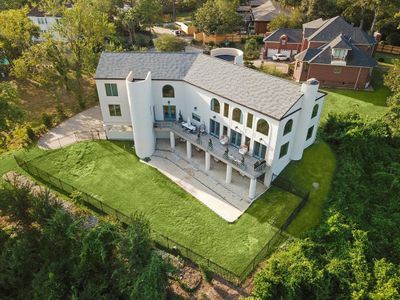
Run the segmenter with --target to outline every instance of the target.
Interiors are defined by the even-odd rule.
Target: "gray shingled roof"
[[[319,48],[309,48],[301,52],[295,56],[296,60],[305,61],[312,63],[327,64],[332,64],[332,49],[338,42],[338,37],[343,43],[346,42],[346,47],[350,47],[346,60],[346,66],[371,67],[375,67],[377,64],[376,60],[354,45],[345,37],[340,35],[330,43],[326,45]]]
[[[331,48],[344,49],[351,50],[352,48],[350,41],[342,34],[340,34],[333,40],[330,43]]]
[[[308,48],[303,51],[295,55],[295,59],[300,61],[304,61],[308,62],[309,61],[322,51],[322,49],[320,48]]]
[[[290,13],[289,11],[284,9],[280,4],[274,1],[270,0],[268,0],[268,1],[258,7],[252,8],[252,12],[253,18],[256,21],[267,21],[267,22],[271,21],[279,14],[283,13],[287,15],[291,14]]]
[[[288,36],[288,42],[291,43],[301,43],[302,41],[302,30],[300,29],[280,28],[273,32],[268,36],[264,38],[264,42],[268,41],[275,42],[279,42],[282,35],[285,34]]]
[[[309,36],[308,39],[311,41],[320,41],[325,42],[332,41],[340,33],[344,34],[352,39],[353,43],[358,44],[374,44],[375,42],[374,38],[365,33],[362,29],[358,27],[354,27],[350,24],[345,21],[343,17],[339,16],[326,20],[321,27]]]
[[[115,53],[105,52],[101,56],[96,73],[96,79],[125,79],[129,72],[133,71],[134,79],[144,79],[148,71],[152,71],[152,79],[181,80],[242,105],[280,120],[290,108],[299,100],[302,95],[299,84],[244,67],[235,65],[231,63],[199,53],[173,53],[135,52]]]
[[[125,79],[131,70],[135,79],[144,79],[150,70],[152,73],[152,79],[178,80],[182,80],[198,54],[193,53],[168,53],[146,52],[102,52],[97,68],[95,76],[96,78],[119,79]]]

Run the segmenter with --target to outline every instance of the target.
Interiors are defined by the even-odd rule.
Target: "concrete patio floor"
[[[84,133],[93,132],[99,132],[99,136],[93,138],[107,139],[103,129],[103,124],[100,106],[97,105],[73,116],[52,129],[40,138],[38,142],[38,146],[43,149],[57,149],[74,143],[81,140],[87,140],[94,139],[89,135]]]
[[[157,140],[157,149],[148,164],[156,168],[208,207],[225,220],[229,222],[233,222],[242,215],[252,202],[248,198],[248,193],[250,181],[247,177],[241,176],[237,171],[233,171],[231,184],[225,184],[225,177],[226,165],[220,162],[216,162],[212,159],[210,171],[206,172],[204,169],[204,152],[193,149],[192,153],[192,157],[189,161],[186,157],[186,147],[184,143],[177,143],[174,153],[170,149],[169,140]],[[257,198],[268,189],[263,184],[257,183]]]

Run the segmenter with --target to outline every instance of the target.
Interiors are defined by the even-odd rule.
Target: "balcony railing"
[[[217,159],[229,164],[240,172],[252,178],[256,178],[267,172],[269,168],[265,162],[247,154],[243,155],[239,153],[239,149],[230,145],[222,145],[219,139],[207,133],[191,132],[183,127],[179,122],[167,122],[163,121],[159,122],[158,121],[153,125],[157,128],[164,128],[168,126],[172,131],[182,138],[190,142],[195,146],[203,150],[208,152]]]

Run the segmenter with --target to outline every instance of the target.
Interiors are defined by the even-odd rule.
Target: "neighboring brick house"
[[[357,89],[366,89],[370,84],[373,68],[378,64],[373,57],[376,44],[380,35],[376,35],[376,39],[364,32],[361,28],[353,26],[345,21],[342,17],[338,16],[327,20],[319,19],[303,24],[302,30],[298,29],[289,29],[283,28],[271,33],[264,39],[265,45],[263,52],[263,57],[268,58],[277,53],[283,53],[295,58],[293,76],[296,81],[305,81],[311,78],[317,78],[320,82],[321,86],[332,87],[341,87]]]
[[[290,15],[290,9],[285,8],[277,2],[272,0],[255,0],[247,2],[248,5],[242,5],[237,8],[237,12],[243,17],[245,25],[249,32],[257,34],[265,34],[268,30],[268,24],[279,14],[283,14]]]

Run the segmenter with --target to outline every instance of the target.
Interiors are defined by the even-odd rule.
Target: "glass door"
[[[256,141],[254,143],[254,149],[253,153],[254,157],[255,157],[261,160],[264,159],[265,159],[266,151],[266,146]]]
[[[218,138],[219,138],[220,127],[220,123],[215,121],[215,120],[210,119],[210,134]]]
[[[167,106],[163,106],[164,120],[167,121],[176,121],[176,106],[170,105],[165,105]]]
[[[231,145],[235,146],[235,147],[239,148],[241,144],[242,134],[234,130],[231,130],[231,142],[230,140]]]

